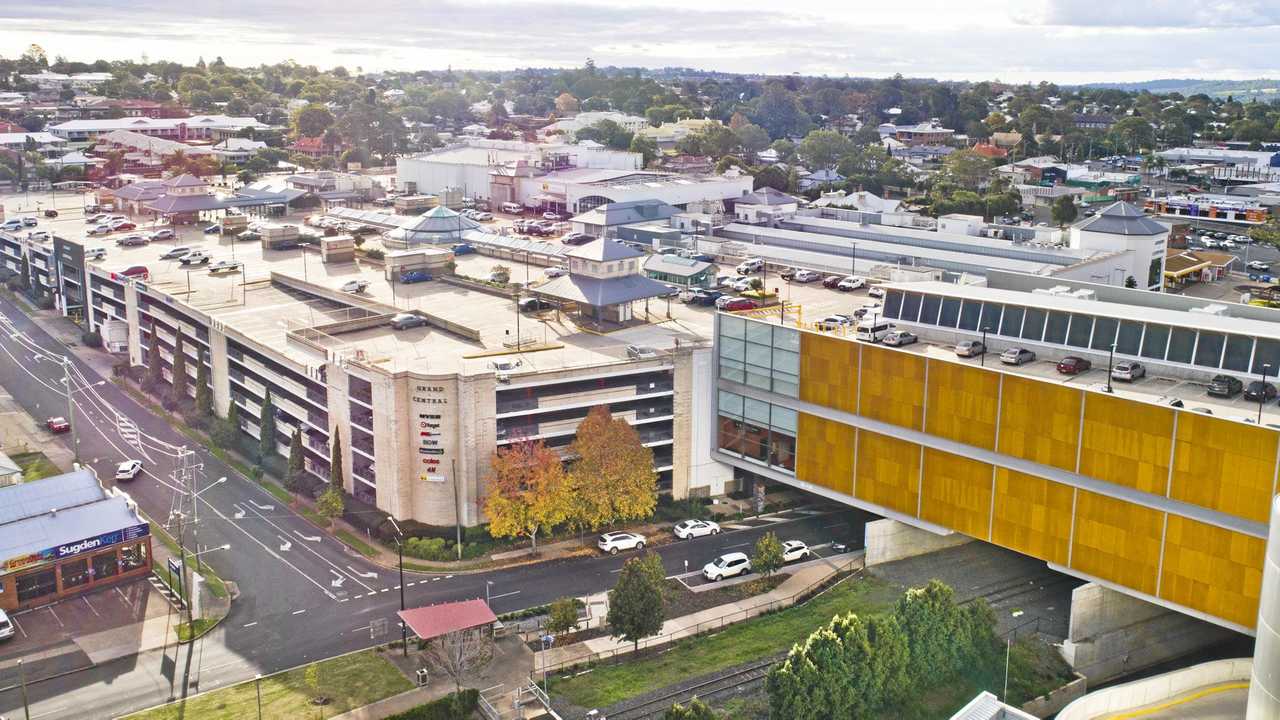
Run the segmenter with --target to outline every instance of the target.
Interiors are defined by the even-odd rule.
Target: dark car
[[[1211,381],[1208,388],[1208,392],[1209,396],[1228,398],[1232,397],[1240,393],[1243,389],[1243,384],[1241,380],[1232,376],[1221,374],[1214,377]]]
[[[472,245],[465,243],[457,243],[452,246],[452,251],[455,256],[470,254],[476,252]]]
[[[1278,394],[1276,386],[1268,382],[1260,381],[1252,381],[1246,387],[1244,391],[1244,397],[1249,400],[1254,401],[1270,401],[1276,398]]]
[[[427,281],[431,279],[431,275],[427,272],[423,270],[408,270],[401,273],[400,280],[401,284],[409,284]]]
[[[203,234],[221,234],[221,226],[217,224],[213,224],[203,228]]]
[[[1057,365],[1057,371],[1062,374],[1074,375],[1091,370],[1091,362],[1087,359],[1076,356],[1068,356],[1059,361]]]
[[[843,276],[833,275],[825,278],[822,282],[823,287],[826,288],[833,289],[837,287],[839,283],[843,280]]]
[[[43,211],[44,217],[49,218],[55,218],[59,216],[57,210],[51,209],[47,209]]]
[[[117,274],[127,277],[138,279],[149,279],[149,270],[144,266],[132,266],[121,271]]]
[[[554,308],[553,304],[547,301],[537,298],[530,297],[522,299],[518,302],[518,307],[521,312],[535,312]]]
[[[694,291],[691,304],[702,306],[713,306],[716,302],[724,293],[714,290],[700,289]]]

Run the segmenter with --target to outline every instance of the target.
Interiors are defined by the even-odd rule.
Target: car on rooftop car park
[[[348,293],[363,293],[369,285],[369,281],[365,280],[351,280],[342,284],[339,288],[340,291]]]
[[[740,575],[746,574],[751,571],[751,564],[747,555],[741,552],[732,552],[720,556],[715,560],[705,565],[702,570],[702,574],[706,580],[713,582]]]
[[[822,284],[823,288],[833,289],[843,280],[843,276],[835,275],[824,277]]]
[[[116,244],[121,247],[140,246],[146,245],[150,242],[146,236],[138,234],[130,234],[116,239]]]
[[[149,271],[146,266],[136,265],[138,266],[132,266],[116,274],[135,279],[141,279],[145,280],[149,278]]]
[[[455,243],[451,249],[455,256],[474,253],[475,249],[472,245],[465,243]]]
[[[1022,348],[1010,348],[1001,353],[999,359],[1002,364],[1019,366],[1036,361],[1036,354],[1028,349]]]
[[[202,232],[205,234],[221,234],[221,226],[217,224],[215,224],[204,227]]]
[[[981,341],[973,340],[966,340],[959,343],[954,347],[954,351],[957,356],[970,358],[979,356],[985,354],[986,350],[985,346]]]
[[[886,293],[884,288],[880,286],[873,286],[867,289],[867,293],[868,297],[873,298],[883,299]]]
[[[1230,398],[1240,393],[1243,389],[1243,385],[1242,381],[1235,377],[1223,374],[1220,374],[1213,377],[1208,387],[1208,395],[1215,397]]]
[[[847,276],[840,281],[837,285],[836,288],[841,291],[848,292],[861,288],[865,286],[865,279],[853,276]]]
[[[718,534],[722,531],[720,527],[717,523],[711,521],[694,519],[689,519],[676,524],[673,528],[673,532],[678,539],[689,539],[695,537]]]
[[[45,424],[47,429],[52,433],[57,434],[68,432],[71,428],[70,423],[64,418],[59,416],[57,417],[51,417],[47,419]]]
[[[406,270],[401,272],[400,281],[403,284],[412,284],[431,280],[431,276],[427,271],[418,269],[419,270]]]
[[[0,610],[0,640],[7,640],[13,638],[15,635],[15,629],[13,624],[8,615],[2,610]]]
[[[1126,360],[1115,364],[1111,372],[1112,379],[1132,382],[1146,376],[1146,367],[1139,362]]]
[[[208,270],[210,274],[222,272],[232,271],[240,268],[241,262],[230,260],[223,260],[212,264],[209,266]]]
[[[394,330],[404,330],[427,325],[427,319],[423,316],[411,313],[401,313],[394,315],[390,323]]]
[[[1056,368],[1060,374],[1073,375],[1079,374],[1090,370],[1092,365],[1090,360],[1076,356],[1068,356],[1058,362]]]
[[[1274,400],[1277,396],[1277,387],[1271,383],[1259,380],[1256,380],[1249,383],[1244,390],[1244,395],[1245,399],[1256,402],[1262,402]]]
[[[783,543],[783,561],[787,563],[809,558],[811,553],[808,547],[804,542],[796,540],[788,540]]]
[[[518,308],[520,312],[535,312],[553,309],[554,305],[547,301],[534,297],[522,298],[518,303]]]
[[[816,321],[814,325],[817,330],[828,332],[854,326],[855,320],[852,316],[843,314],[833,314]]]
[[[556,278],[568,274],[568,269],[558,266],[552,266],[544,269],[543,274],[548,278]]]
[[[883,344],[891,346],[903,346],[913,344],[918,342],[918,336],[906,330],[893,330],[886,335],[883,340]]]
[[[645,546],[646,540],[643,535],[627,532],[609,532],[599,536],[597,547],[603,552],[614,555],[623,550],[642,550]]]
[[[154,241],[163,240],[171,240],[176,238],[176,234],[174,230],[166,228],[152,232],[150,235],[150,239]]]
[[[95,260],[100,260],[105,259],[107,252],[105,248],[101,247],[96,247],[94,248],[86,248],[84,251],[84,257],[86,261]]]
[[[755,309],[760,306],[754,301],[748,298],[726,296],[718,299],[716,302],[718,309],[729,311],[738,311]],[[726,302],[722,305],[719,303],[722,299]]]
[[[792,278],[792,282],[803,283],[809,283],[819,280],[821,276],[818,273],[811,270],[803,269],[796,272]]]
[[[627,356],[632,359],[648,359],[657,357],[658,353],[656,349],[648,346],[634,345],[627,345],[626,350]]]
[[[140,460],[132,459],[121,462],[117,467],[114,477],[115,481],[130,481],[136,478],[142,469],[143,465]]]

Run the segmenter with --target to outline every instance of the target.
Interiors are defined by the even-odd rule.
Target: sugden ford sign
[[[59,560],[144,537],[149,535],[149,524],[143,523],[118,530],[79,540],[25,555],[7,559],[2,563],[3,570],[10,571],[46,562]]]

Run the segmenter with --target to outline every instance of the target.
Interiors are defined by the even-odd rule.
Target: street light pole
[[[261,699],[260,683],[262,676],[261,674],[255,674],[255,689],[257,701],[257,710],[258,720],[262,720]]]
[[[1114,355],[1116,347],[1116,343],[1111,343],[1109,351],[1108,369],[1107,380],[1107,393],[1113,393],[1112,380],[1112,375]]]
[[[985,357],[987,349],[986,341],[989,328],[990,327],[984,326],[981,329],[981,334],[982,338],[981,342],[980,365],[981,366],[985,367]]]
[[[61,357],[61,362],[64,372],[64,382],[66,387],[67,397],[67,403],[68,421],[71,427],[73,451],[73,457],[77,460],[79,460],[78,450],[79,444],[77,424],[74,417],[74,400],[72,394],[72,389],[70,371],[70,359],[65,355]]]
[[[30,720],[30,714],[25,675],[25,668],[23,659],[18,659],[17,664],[20,675],[20,679],[21,691],[24,713],[25,720]]]
[[[388,519],[396,530],[397,534],[398,565],[399,573],[399,583],[400,609],[402,612],[406,609],[405,598],[405,589],[403,569],[403,534],[392,516],[388,515]],[[407,657],[407,626],[402,616],[401,620],[403,657]]]
[[[486,580],[485,590],[486,592],[486,606],[490,606],[490,587],[492,586],[493,582],[489,580]]]
[[[1266,385],[1266,381],[1271,365],[1265,362],[1262,367],[1261,377],[1262,385],[1259,389],[1258,400],[1258,424],[1262,424],[1262,413],[1266,398],[1267,393],[1265,391]]]

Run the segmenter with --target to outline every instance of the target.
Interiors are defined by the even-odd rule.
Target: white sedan
[[[851,291],[865,286],[865,279],[860,277],[850,276],[846,277],[837,284],[837,289],[843,291]]]
[[[121,462],[117,467],[114,477],[116,481],[130,481],[136,478],[142,469],[143,465],[140,460],[132,459]]]
[[[548,278],[555,278],[563,276],[568,273],[567,269],[559,266],[553,266],[545,269],[544,272],[544,276]]]
[[[821,279],[821,275],[818,273],[811,270],[803,269],[798,271],[793,275],[792,280],[793,282],[802,283],[807,283],[816,281]]]
[[[645,537],[636,533],[622,532],[612,532],[601,535],[596,546],[602,551],[614,555],[623,550],[642,550],[645,545]]]
[[[676,537],[680,539],[689,539],[695,537],[718,534],[721,530],[720,526],[715,522],[702,520],[696,520],[690,519],[674,525],[673,531]]]
[[[808,559],[811,555],[810,550],[804,542],[796,540],[788,540],[783,543],[783,561],[787,563],[793,562],[804,559]]]
[[[369,282],[365,280],[353,280],[343,283],[338,289],[343,292],[356,294],[357,293],[363,293],[369,285]]]

